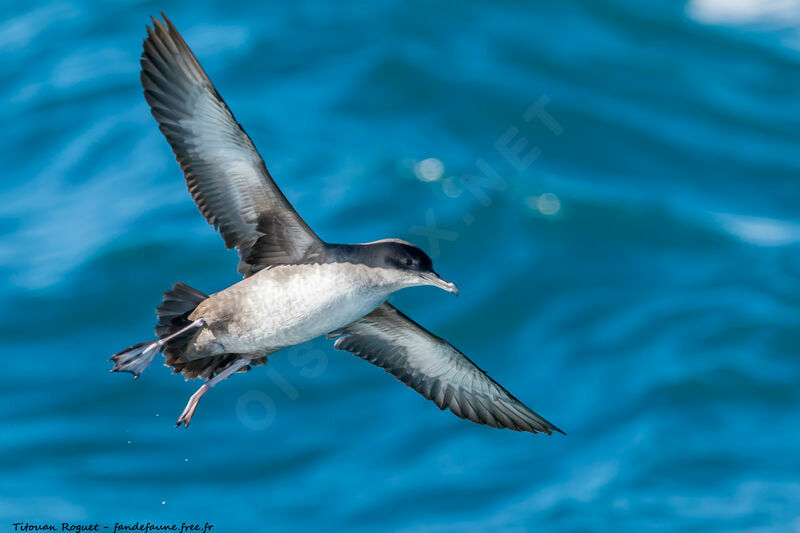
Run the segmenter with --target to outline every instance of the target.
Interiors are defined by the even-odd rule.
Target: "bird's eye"
[[[407,258],[403,260],[403,264],[406,266],[412,266],[413,262],[410,258]]]

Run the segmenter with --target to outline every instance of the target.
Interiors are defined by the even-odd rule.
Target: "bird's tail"
[[[109,359],[115,362],[112,372],[124,371],[131,372],[136,379],[150,364],[155,356],[165,349],[170,353],[182,353],[195,333],[195,329],[203,325],[202,320],[192,322],[187,318],[201,302],[205,300],[208,296],[182,283],[176,283],[172,288],[164,293],[161,305],[156,309],[158,320],[155,330],[158,340],[136,344],[114,355]]]

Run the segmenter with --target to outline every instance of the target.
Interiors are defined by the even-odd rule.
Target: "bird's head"
[[[392,270],[399,274],[401,279],[406,286],[431,285],[451,293],[458,295],[458,288],[454,283],[444,280],[434,271],[432,259],[420,248],[400,239],[386,239],[366,244],[364,251],[369,254],[371,264],[377,267]]]

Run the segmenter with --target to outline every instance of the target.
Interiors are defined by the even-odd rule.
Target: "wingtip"
[[[163,19],[165,23],[167,28],[171,31],[176,31],[174,26],[170,19],[169,19],[163,11],[160,11],[160,14]]]
[[[161,32],[168,33],[165,23],[161,20],[151,15],[150,17],[154,32]],[[164,17],[163,13],[160,14]],[[166,17],[165,20],[169,20]]]

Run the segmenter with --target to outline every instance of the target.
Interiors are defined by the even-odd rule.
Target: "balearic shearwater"
[[[266,363],[268,355],[322,335],[335,340],[334,349],[346,350],[382,368],[438,406],[473,422],[530,433],[562,431],[529,409],[445,340],[432,334],[385,301],[391,293],[407,287],[431,285],[458,295],[456,285],[441,278],[433,269],[432,260],[418,247],[397,239],[386,239],[364,244],[332,244],[322,241],[296,212],[278,188],[248,135],[244,132],[175,27],[164,15],[164,22],[152,18],[153,28],[147,27],[140,77],[146,99],[183,172],[191,195],[205,219],[219,231],[227,247],[239,250],[242,281],[209,296],[179,282],[165,292],[157,313],[156,340],[138,344],[113,355],[114,371],[128,371],[138,378],[158,353],[164,351],[167,365],[187,379],[202,378],[207,380],[191,397],[175,426],[188,425],[203,393],[231,375]]]

